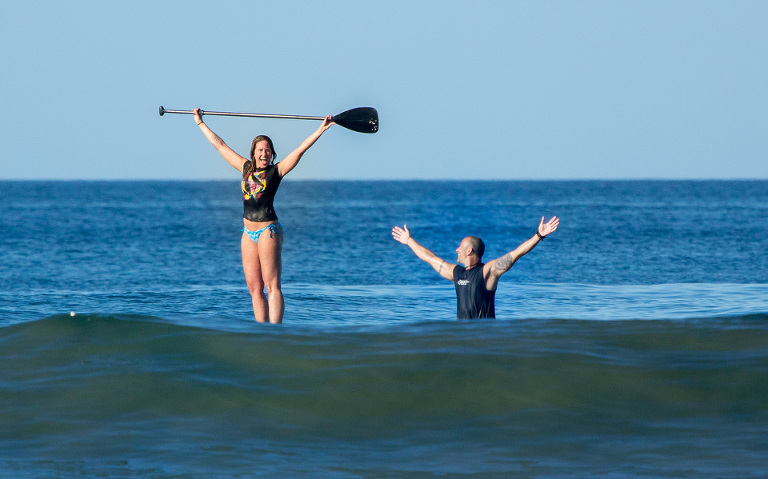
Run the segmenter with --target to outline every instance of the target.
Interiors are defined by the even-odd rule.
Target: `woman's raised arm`
[[[296,167],[303,154],[315,143],[326,130],[335,124],[332,119],[331,115],[325,116],[325,118],[319,128],[301,143],[302,144],[289,154],[281,161],[277,163],[278,171],[281,176],[284,176]]]
[[[193,109],[193,117],[196,123],[209,141],[230,165],[242,173],[244,165],[247,159],[238,154],[233,150],[215,133],[204,123],[200,114],[200,108]]]

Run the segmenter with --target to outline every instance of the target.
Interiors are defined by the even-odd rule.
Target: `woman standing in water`
[[[199,108],[194,110],[193,118],[209,141],[230,165],[241,172],[244,211],[243,218],[244,226],[241,241],[242,261],[247,285],[251,295],[256,322],[282,323],[284,311],[284,301],[281,289],[281,256],[283,233],[273,206],[274,198],[282,178],[295,168],[302,156],[320,137],[329,127],[335,124],[330,115],[325,118],[319,128],[306,139],[293,151],[281,161],[275,164],[276,154],[271,139],[263,135],[257,136],[252,143],[249,159],[242,157],[233,150],[203,122]]]

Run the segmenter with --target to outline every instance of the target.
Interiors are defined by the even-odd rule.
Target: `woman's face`
[[[266,168],[270,164],[273,154],[268,141],[266,140],[262,140],[257,142],[254,150],[253,155],[257,168]]]

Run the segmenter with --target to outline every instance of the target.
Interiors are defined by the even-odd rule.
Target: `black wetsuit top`
[[[275,221],[278,219],[273,206],[274,198],[282,179],[275,164],[262,169],[256,169],[248,176],[244,175],[241,183],[243,195],[243,203],[244,209],[243,218],[256,222]],[[244,172],[246,171],[250,161],[244,164]]]
[[[456,291],[457,301],[457,319],[495,318],[495,291],[487,291],[485,284],[485,280],[483,276],[483,264],[481,263],[468,270],[458,264],[453,271],[453,279]]]

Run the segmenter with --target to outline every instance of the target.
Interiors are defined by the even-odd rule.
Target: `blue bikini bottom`
[[[252,231],[247,229],[243,227],[242,231],[248,235],[250,239],[257,243],[260,236],[264,231],[269,230],[269,235],[271,239],[273,233],[279,235],[282,228],[281,224],[279,222],[277,223],[270,224],[256,231]]]

